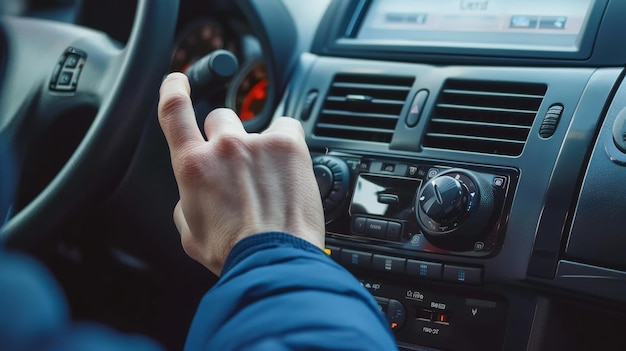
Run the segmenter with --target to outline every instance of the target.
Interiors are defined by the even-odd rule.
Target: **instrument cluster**
[[[263,112],[266,102],[270,86],[259,40],[251,34],[245,23],[238,21],[222,21],[216,18],[207,17],[190,21],[183,26],[176,39],[170,62],[170,72],[186,72],[194,63],[215,50],[224,49],[233,53],[238,59],[240,68],[232,79],[217,89],[212,89],[211,96],[203,97],[213,106],[226,106],[235,110],[243,121],[251,121]]]

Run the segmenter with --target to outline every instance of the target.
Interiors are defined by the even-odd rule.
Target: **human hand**
[[[248,134],[236,114],[228,109],[216,109],[206,117],[204,128],[208,141],[204,139],[197,125],[191,100],[188,80],[182,73],[172,73],[161,84],[158,112],[160,124],[169,145],[173,169],[179,189],[180,199],[174,210],[174,221],[180,234],[183,248],[188,255],[219,276],[228,254],[237,242],[251,235],[271,231],[287,232],[306,240],[319,247],[324,248],[324,216],[318,188],[312,169],[312,163],[302,127],[298,121],[287,117],[277,118],[268,129],[259,134]]]

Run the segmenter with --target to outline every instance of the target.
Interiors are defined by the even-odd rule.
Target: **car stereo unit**
[[[365,157],[352,154],[330,153],[314,157],[313,161],[316,178],[320,188],[327,223],[326,230],[328,236],[385,247],[396,255],[412,256],[416,253],[423,252],[476,258],[492,256],[500,249],[511,198],[509,194],[515,187],[518,177],[514,169],[438,163],[426,161]]]

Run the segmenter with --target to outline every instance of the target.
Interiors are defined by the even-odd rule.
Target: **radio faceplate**
[[[427,285],[422,282],[399,283],[370,276],[362,277],[357,275],[361,283],[375,298],[381,310],[385,314],[399,344],[401,350],[422,350],[417,345],[444,350],[478,350],[483,351],[502,350],[508,307],[507,301],[501,296],[479,292],[452,293],[449,289],[436,285]]]
[[[327,216],[326,232],[328,236],[349,241],[366,243],[393,249],[394,255],[407,256],[421,252],[470,257],[488,257],[494,255],[501,248],[507,216],[511,205],[511,194],[517,183],[518,175],[515,169],[480,166],[454,163],[445,164],[424,160],[365,156],[330,152],[323,155],[314,156],[314,165],[327,165],[330,173],[335,173],[331,169],[343,169],[335,174],[319,176],[320,188],[331,188],[333,194],[342,194],[342,198],[323,199]],[[349,172],[348,182],[344,175]],[[333,180],[334,175],[339,181]]]

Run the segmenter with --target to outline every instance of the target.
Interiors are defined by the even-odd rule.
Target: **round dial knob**
[[[422,211],[430,218],[441,224],[449,224],[461,219],[466,212],[468,200],[468,190],[460,181],[450,176],[442,176],[429,181],[425,186],[421,194],[419,206]]]
[[[347,197],[350,179],[350,172],[347,163],[339,157],[325,155],[313,158],[313,169],[319,189],[324,211],[326,222],[329,222],[337,217],[341,213],[342,205]]]
[[[436,246],[452,250],[462,250],[471,249],[474,243],[486,235],[493,216],[494,193],[491,185],[480,174],[462,169],[451,169],[440,174],[423,185],[416,198],[416,214],[419,226],[428,240]]]
[[[334,178],[331,168],[330,170],[327,165],[322,164],[314,165],[314,174],[319,188],[320,194],[323,199],[327,198],[331,191],[333,186]]]

